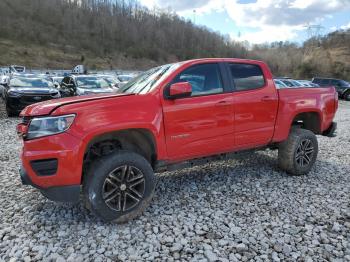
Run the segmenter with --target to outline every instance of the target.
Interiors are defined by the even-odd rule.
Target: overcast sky
[[[228,34],[234,39],[243,40],[247,40],[252,43],[260,43],[276,41],[287,41],[285,40],[300,42],[306,40],[307,36],[306,25],[321,25],[323,34],[340,29],[345,29],[350,28],[350,0],[141,0],[141,3],[151,9],[155,6],[174,11],[181,16],[187,19],[190,19],[199,25],[204,25],[223,34]]]

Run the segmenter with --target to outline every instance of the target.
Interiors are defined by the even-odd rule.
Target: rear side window
[[[248,90],[257,89],[262,87],[265,85],[265,81],[263,73],[261,69],[258,65],[246,64],[241,64],[233,63],[229,65],[230,67],[231,74],[233,78],[236,90],[240,91],[244,90]]]

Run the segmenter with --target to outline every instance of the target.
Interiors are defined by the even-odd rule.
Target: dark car
[[[58,90],[54,87],[52,82],[48,79],[43,77],[37,76],[26,77],[22,76],[12,76],[9,80],[4,86],[3,97],[5,102],[7,115],[12,116],[18,115],[26,106],[39,102],[52,99],[59,98],[60,94]]]
[[[60,90],[62,96],[64,97],[85,95],[92,94],[111,93],[116,91],[110,86],[109,81],[107,81],[102,77],[94,75],[72,75],[64,77],[61,83]]]
[[[336,89],[339,95],[339,97],[344,99],[348,101],[350,101],[350,83],[346,81],[339,79],[329,78],[325,78],[315,77],[317,78],[313,78],[312,82],[317,84],[321,86],[334,86]]]

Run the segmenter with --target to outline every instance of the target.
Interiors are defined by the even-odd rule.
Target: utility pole
[[[306,52],[307,54],[312,51],[315,47],[321,36],[323,31],[325,28],[319,24],[308,24],[303,27],[306,28],[306,29],[308,40],[311,40],[308,46],[307,47]]]
[[[193,24],[197,23],[196,22],[196,10],[193,10]]]

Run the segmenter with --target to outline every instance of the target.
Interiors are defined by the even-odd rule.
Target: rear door
[[[163,99],[163,110],[166,139],[168,156],[174,160],[181,160],[198,157],[229,151],[234,148],[233,120],[234,120],[232,100],[232,94],[225,90],[225,82],[227,83],[227,75],[222,76],[222,70],[225,71],[218,63],[195,64],[185,69],[176,76],[170,84],[187,81],[192,85],[192,96],[173,100]]]
[[[273,82],[271,74],[266,68],[259,64],[227,63],[227,67],[232,78],[232,84],[235,90],[233,94],[234,111],[235,143],[237,148],[243,148],[253,146],[269,144],[273,136],[278,107],[278,96],[277,91]]]

